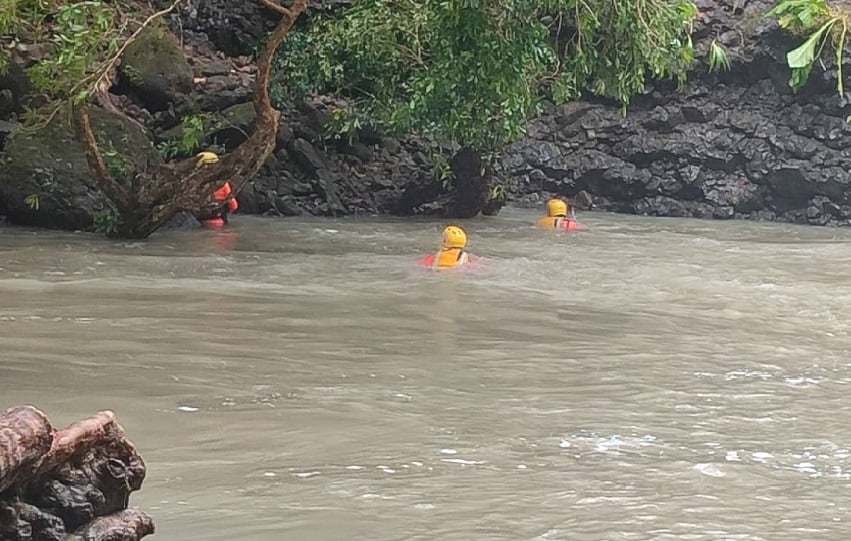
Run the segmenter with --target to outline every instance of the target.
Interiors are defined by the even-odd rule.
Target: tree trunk
[[[281,114],[272,107],[268,87],[272,63],[275,52],[307,5],[307,0],[293,0],[289,9],[270,0],[258,0],[263,4],[281,14],[282,18],[268,39],[259,60],[253,98],[256,115],[256,128],[249,138],[232,152],[221,157],[218,163],[198,167],[194,158],[164,165],[153,170],[139,173],[129,187],[114,180],[107,168],[90,125],[88,107],[84,104],[75,108],[75,117],[79,139],[84,143],[88,162],[98,185],[113,204],[118,215],[114,235],[127,238],[145,238],[171,220],[180,212],[187,211],[196,215],[210,211],[222,203],[212,201],[212,192],[229,180],[234,197],[257,172],[274,149]]]
[[[450,161],[450,165],[455,178],[455,189],[454,200],[447,210],[447,217],[456,218],[471,218],[476,216],[484,209],[490,198],[493,175],[489,168],[485,166],[481,153],[470,148],[464,147],[455,154]]]
[[[0,538],[4,541],[136,541],[154,532],[153,520],[141,511],[127,508],[130,493],[140,488],[145,475],[145,465],[111,411],[105,411],[61,430],[54,430],[44,413],[30,406],[8,409],[0,415]]]
[[[505,204],[505,190],[494,190],[495,178],[492,168],[486,162],[479,151],[465,147],[455,153],[449,162],[453,177],[453,184],[449,186],[434,178],[421,182],[412,182],[406,188],[393,211],[397,215],[410,215],[418,211],[447,218],[472,218],[481,213],[494,216]]]

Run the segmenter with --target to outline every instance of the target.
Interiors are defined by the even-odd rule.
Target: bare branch
[[[257,0],[261,3],[270,9],[282,15],[287,17],[291,20],[294,20],[297,15],[294,14],[301,13],[301,10],[296,8],[294,5],[292,10],[285,7],[277,3],[273,0]]]
[[[205,193],[229,179],[234,194],[238,194],[241,189],[258,171],[274,148],[276,142],[275,138],[279,126],[280,114],[272,105],[268,89],[274,54],[289,32],[298,17],[306,8],[308,0],[294,0],[288,11],[290,15],[281,19],[268,38],[263,51],[257,62],[257,73],[254,86],[253,102],[257,118],[254,131],[248,139],[231,153],[221,158],[220,162],[197,171],[191,175],[195,180],[189,181]],[[257,0],[265,4],[267,0]]]
[[[99,105],[104,109],[126,119],[139,127],[142,131],[146,130],[145,126],[135,119],[129,116],[121,110],[113,103],[109,93],[109,90],[112,85],[114,73],[109,74],[111,75],[105,77],[99,82],[95,88],[95,97]],[[114,72],[115,68],[109,71]]]
[[[116,181],[109,171],[106,165],[95,136],[92,130],[88,106],[84,104],[74,107],[74,117],[78,140],[83,143],[88,164],[98,183],[108,197],[118,206],[123,206],[129,204],[129,198],[126,188]]]
[[[154,13],[147,18],[137,30],[126,39],[122,45],[101,67],[100,74],[95,82],[96,88],[107,75],[111,69],[121,57],[128,46],[132,44],[138,37],[144,29],[156,20],[172,12],[183,0],[175,0],[169,7]]]

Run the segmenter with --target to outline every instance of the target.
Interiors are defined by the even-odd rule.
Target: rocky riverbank
[[[851,127],[845,120],[851,111],[833,92],[832,72],[814,73],[812,82],[797,96],[790,91],[784,53],[794,41],[763,16],[772,3],[765,1],[700,0],[695,35],[697,63],[683,89],[661,82],[636,99],[625,116],[611,104],[585,100],[547,109],[529,123],[527,137],[506,148],[500,167],[509,201],[533,205],[552,192],[571,198],[581,208],[654,215],[728,219],[737,218],[840,225],[851,224]],[[250,55],[276,17],[255,2],[189,1],[169,19],[169,32],[154,35],[123,62],[112,90],[112,101],[133,120],[107,115],[100,132],[118,150],[156,161],[154,146],[138,140],[140,131],[161,147],[182,140],[181,121],[193,114],[205,125],[201,144],[233,149],[252,128],[251,86],[254,71]],[[339,103],[330,98],[319,97],[300,103],[285,103],[277,147],[251,185],[239,197],[243,212],[279,215],[408,214],[439,214],[448,202],[442,181],[434,177],[437,151],[429,140],[416,137],[396,138],[360,131],[350,141],[326,138],[323,127]],[[52,127],[44,137],[10,137],[0,175],[0,210],[14,222],[73,228],[86,227],[105,204],[85,183],[86,166],[74,144],[63,144],[58,151]],[[0,82],[0,145],[12,130],[26,82],[8,77]],[[726,48],[733,70],[716,75],[706,73],[706,51],[713,38]],[[337,8],[348,0],[330,0],[313,4],[312,13]],[[38,209],[25,199],[34,193],[39,199]]]
[[[539,191],[555,192],[574,197],[580,207],[649,215],[728,219],[733,218],[782,221],[820,225],[849,225],[851,212],[851,126],[846,120],[851,110],[835,93],[835,70],[823,73],[816,69],[808,86],[796,96],[789,88],[785,54],[794,41],[763,16],[771,2],[700,2],[703,25],[694,33],[699,57],[704,56],[709,42],[714,38],[726,47],[733,69],[716,77],[698,69],[681,90],[662,83],[636,99],[625,117],[609,105],[583,101],[551,108],[530,123],[528,138],[513,145],[505,154],[504,167],[512,182],[510,191],[522,201],[534,201]]]

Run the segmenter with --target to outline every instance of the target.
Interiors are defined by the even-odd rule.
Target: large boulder
[[[152,27],[143,32],[125,51],[119,72],[121,87],[141,105],[152,111],[162,111],[168,109],[171,104],[193,91],[193,73],[182,51],[177,44],[176,39],[161,27]]]
[[[219,112],[214,119],[215,128],[209,136],[211,142],[224,148],[231,150],[244,142],[253,131],[256,121],[256,112],[252,102],[247,102],[234,105]]]
[[[85,157],[83,145],[76,140],[68,113],[61,113],[47,126],[34,130],[19,130],[11,136],[0,158],[0,200],[4,201],[8,219],[14,223],[71,230],[92,228],[95,213],[109,208],[106,199],[97,189]],[[123,116],[93,108],[91,114],[93,129],[109,165],[118,180],[126,180],[135,172],[163,163],[161,158],[143,130]]]

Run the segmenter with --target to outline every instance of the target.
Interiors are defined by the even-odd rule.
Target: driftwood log
[[[140,488],[145,476],[145,465],[111,411],[104,411],[61,430],[54,430],[44,413],[31,406],[10,408],[0,415],[0,541],[136,541],[154,532],[154,521],[140,510],[128,508],[129,494]]]

